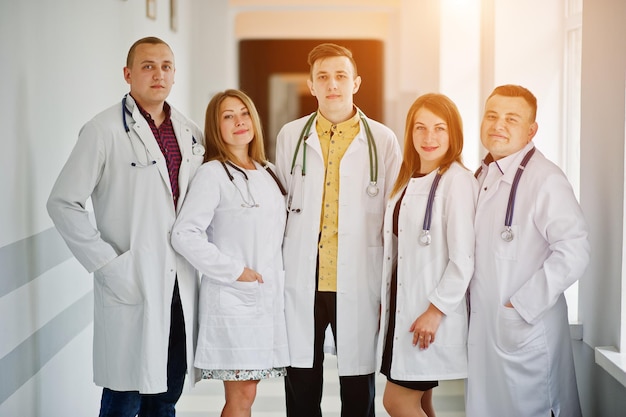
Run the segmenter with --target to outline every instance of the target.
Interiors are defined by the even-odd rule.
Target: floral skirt
[[[258,370],[210,370],[202,369],[202,379],[213,379],[227,381],[241,381],[258,380],[277,377],[282,377],[286,375],[286,370],[284,367],[276,368]]]

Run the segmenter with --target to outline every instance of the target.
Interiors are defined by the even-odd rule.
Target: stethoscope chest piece
[[[192,151],[193,155],[200,156],[204,156],[205,153],[205,149],[203,145],[199,143],[194,140],[194,142],[192,146]]]
[[[379,191],[379,187],[378,187],[376,182],[370,182],[366,189],[367,194],[371,197],[374,197],[378,195]]]
[[[513,240],[514,236],[513,231],[512,233],[511,227],[506,227],[501,233],[501,237],[503,241],[507,242],[511,242]]]
[[[422,246],[429,246],[431,243],[431,236],[429,232],[429,230],[423,230],[420,235],[419,238],[419,244]]]

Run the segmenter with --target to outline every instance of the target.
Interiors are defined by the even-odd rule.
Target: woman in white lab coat
[[[418,98],[409,109],[406,124],[403,162],[386,210],[384,222],[384,262],[383,267],[381,331],[379,335],[378,348],[381,371],[388,378],[382,403],[391,416],[434,416],[432,401],[432,390],[441,379],[458,379],[467,377],[467,322],[466,292],[474,267],[474,233],[473,222],[477,192],[477,183],[472,174],[460,163],[463,144],[462,121],[456,106],[448,97],[440,94],[427,94]]]
[[[202,273],[199,307],[199,334],[196,354],[195,367],[202,369],[203,378],[223,380],[226,400],[221,416],[249,416],[256,394],[256,387],[260,379],[283,376],[285,366],[289,365],[283,297],[284,289],[284,275],[281,248],[286,218],[283,190],[265,158],[259,117],[250,98],[238,90],[228,90],[214,96],[207,107],[205,126],[207,141],[206,163],[198,169],[173,230],[172,241],[174,248]]]

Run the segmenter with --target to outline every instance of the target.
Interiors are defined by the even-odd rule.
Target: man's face
[[[509,97],[498,95],[494,95],[487,101],[481,126],[481,142],[489,152],[495,160],[497,160],[517,152],[525,147],[533,138],[537,131],[537,123],[531,120],[532,111],[530,105],[521,97]]]
[[[134,57],[130,67],[124,67],[124,77],[126,81],[130,86],[130,92],[133,97],[141,106],[147,110],[153,106],[162,105],[168,96],[174,83],[174,77],[175,71],[173,54],[168,46],[164,44],[141,44],[136,47]]]
[[[311,73],[312,79],[307,81],[311,94],[317,98],[318,104],[322,114],[331,114],[339,112],[351,112],[353,108],[353,95],[358,91],[361,80],[358,76],[355,77],[353,66],[349,58],[344,56],[338,56],[319,59],[314,62]]]

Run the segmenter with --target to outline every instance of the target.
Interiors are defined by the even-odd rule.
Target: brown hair
[[[416,114],[420,109],[424,108],[430,111],[437,116],[444,120],[448,127],[449,147],[440,164],[439,171],[442,175],[454,161],[462,164],[463,136],[462,120],[457,107],[452,100],[442,94],[429,93],[418,97],[411,106],[407,114],[404,138],[404,149],[403,159],[397,179],[391,192],[391,197],[398,192],[406,185],[414,173],[419,171],[421,165],[419,156],[413,143],[413,128],[415,121],[414,119]]]
[[[487,99],[487,101],[492,97],[496,95],[507,97],[520,97],[524,99],[528,104],[531,108],[531,118],[530,122],[533,123],[535,122],[537,109],[537,100],[535,96],[527,89],[521,86],[517,85],[508,84],[496,87]]]
[[[252,121],[254,136],[248,147],[248,155],[255,161],[262,164],[266,163],[262,130],[260,119],[255,106],[251,98],[241,91],[233,89],[229,89],[215,94],[208,104],[205,115],[205,137],[207,148],[204,159],[205,162],[212,160],[229,161],[237,162],[237,159],[228,148],[222,136],[220,126],[220,107],[222,102],[228,97],[232,97],[241,100],[248,110]]]
[[[344,56],[349,59],[353,67],[354,73],[354,77],[358,76],[357,75],[357,66],[352,54],[350,50],[342,46],[331,43],[324,43],[318,45],[309,52],[308,59],[307,61],[310,67],[310,77],[312,80],[312,72],[314,64],[318,60],[327,58],[332,57],[340,57]]]
[[[132,66],[135,54],[136,48],[140,45],[145,44],[149,44],[153,45],[160,44],[166,45],[171,51],[171,47],[164,41],[159,38],[155,37],[145,37],[138,40],[131,46],[127,55],[126,66],[130,68]]]

